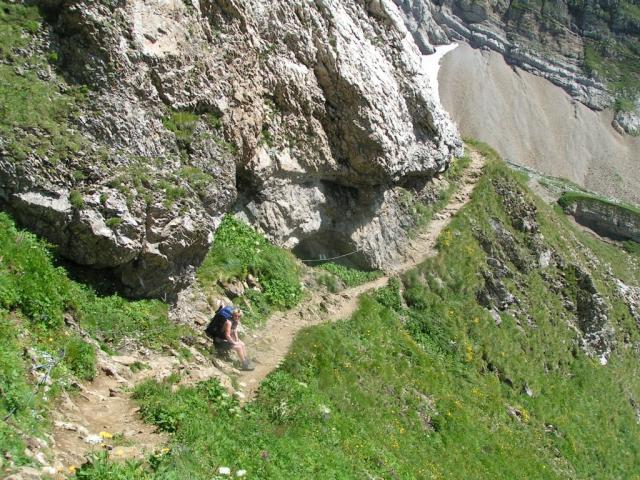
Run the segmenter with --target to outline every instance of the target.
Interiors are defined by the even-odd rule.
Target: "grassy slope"
[[[495,189],[495,181],[507,182],[538,206],[537,220],[548,244],[571,262],[587,265],[591,256],[616,261],[617,272],[626,282],[640,283],[637,263],[613,246],[588,242],[560,215],[534,198],[505,166],[491,162],[470,203],[440,238],[441,253],[404,278],[405,296],[410,309],[400,307],[397,285],[362,301],[359,311],[349,320],[310,329],[299,335],[283,365],[264,382],[258,399],[240,412],[225,399],[204,395],[195,388],[178,390],[182,402],[195,407],[182,417],[174,413],[170,385],[147,384],[138,397],[148,418],[179,417],[172,422],[172,450],[145,466],[118,466],[98,461],[82,470],[80,478],[98,478],[113,469],[130,478],[211,478],[220,465],[247,470],[251,478],[490,478],[633,478],[640,460],[640,429],[631,402],[640,400],[640,380],[637,355],[629,346],[640,342],[638,329],[625,307],[618,303],[604,274],[605,264],[596,264],[591,271],[598,289],[612,306],[609,317],[617,329],[618,345],[605,368],[581,353],[558,294],[550,290],[549,279],[561,274],[555,268],[514,273],[512,289],[537,326],[518,326],[514,317],[503,313],[500,327],[475,299],[482,280],[476,273],[485,266],[485,255],[472,231],[480,229],[490,236],[488,220],[495,217],[508,226],[509,218]],[[518,411],[518,419],[508,413],[510,406]]]
[[[24,50],[19,53],[15,49],[28,47],[33,42],[33,35],[42,29],[42,19],[36,7],[4,1],[0,2],[0,54],[5,61],[0,65],[0,134],[5,140],[6,149],[13,160],[18,164],[26,159],[30,153],[41,157],[46,156],[49,162],[54,164],[68,159],[84,148],[88,148],[87,142],[76,132],[72,130],[68,120],[77,113],[78,107],[84,100],[86,88],[67,85],[56,74],[53,68],[57,61],[56,52],[24,54]],[[50,77],[47,81],[41,78],[42,72],[46,72]]]
[[[197,272],[199,285],[208,295],[223,294],[219,282],[238,280],[243,282],[249,273],[258,280],[261,286],[261,291],[246,289],[243,301],[236,300],[242,305],[252,306],[245,309],[244,323],[251,327],[262,323],[274,310],[290,308],[294,306],[302,299],[303,293],[300,281],[301,268],[295,258],[290,252],[269,243],[265,237],[243,222],[236,219],[231,215],[227,215],[216,232],[214,242],[207,256]]]
[[[84,342],[80,336],[65,326],[64,314],[70,315],[107,349],[115,349],[124,337],[133,337],[149,347],[177,346],[184,330],[168,322],[166,306],[157,301],[129,302],[117,296],[100,298],[89,289],[70,280],[63,269],[54,267],[48,246],[29,233],[18,230],[6,214],[0,213],[0,417],[4,418],[12,411],[11,418],[0,423],[0,468],[8,464],[11,457],[17,466],[29,462],[24,453],[26,437],[42,434],[48,428],[47,413],[49,402],[63,389],[68,389],[74,379],[87,380],[93,378],[95,371],[95,348]],[[48,369],[48,365],[53,365],[51,372],[52,383],[50,389],[38,384],[39,376]],[[37,365],[44,366],[36,376],[29,371]]]

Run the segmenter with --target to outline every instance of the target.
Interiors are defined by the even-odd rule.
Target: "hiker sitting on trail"
[[[213,339],[217,349],[231,349],[236,352],[242,364],[242,370],[254,370],[250,366],[248,357],[247,357],[245,344],[238,337],[237,329],[241,318],[243,314],[239,307],[227,306],[218,309],[206,329],[206,334]]]

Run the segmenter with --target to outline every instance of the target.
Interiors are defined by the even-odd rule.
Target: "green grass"
[[[336,281],[332,277],[336,277],[345,287],[354,287],[374,280],[382,276],[383,272],[379,271],[365,271],[334,263],[330,262],[321,265],[317,268],[329,273],[331,275],[326,275],[320,274],[319,279],[320,283],[324,284],[333,292],[337,291],[339,288]]]
[[[106,226],[114,230],[118,228],[123,222],[122,218],[116,217],[111,217],[105,221]]]
[[[171,111],[163,120],[163,126],[174,133],[178,142],[186,146],[191,144],[196,126],[201,116],[191,112],[181,111]]]
[[[576,202],[583,201],[598,203],[618,209],[634,216],[640,215],[640,207],[635,206],[627,203],[619,202],[615,202],[600,196],[577,191],[567,191],[559,198],[558,202],[563,208],[567,208]]]
[[[157,426],[160,430],[168,432],[176,432],[190,417],[199,416],[218,416],[225,417],[237,415],[240,411],[237,400],[226,392],[216,379],[212,379],[199,383],[194,387],[179,387],[176,391],[171,387],[180,379],[176,377],[170,377],[165,381],[160,383],[150,379],[136,387],[133,396],[139,402],[141,415],[144,419]]]
[[[604,81],[613,92],[616,97],[615,109],[625,111],[633,107],[640,92],[640,61],[637,54],[640,50],[640,45],[637,38],[630,40],[622,40],[611,37],[606,37],[600,40],[593,40],[589,39],[585,42],[584,61],[584,67],[586,72]]]
[[[218,292],[217,284],[221,280],[244,279],[249,273],[258,278],[263,290],[262,292],[249,291],[246,296],[253,307],[245,311],[248,315],[245,322],[251,325],[263,321],[271,309],[280,309],[291,308],[302,299],[302,290],[300,282],[300,268],[294,256],[289,252],[273,245],[248,225],[236,219],[232,215],[227,215],[218,229],[211,249],[197,273],[200,285],[208,292]]]
[[[490,160],[470,202],[441,235],[438,255],[382,290],[363,299],[352,319],[301,331],[282,365],[262,383],[257,400],[238,411],[234,403],[221,405],[195,387],[172,389],[172,382],[145,384],[137,394],[146,418],[171,433],[170,451],[128,469],[129,478],[211,478],[220,466],[247,470],[250,478],[340,478],[493,479],[497,478],[548,479],[634,478],[640,458],[640,430],[633,405],[640,397],[640,379],[634,345],[640,341],[640,332],[625,306],[619,303],[606,273],[606,262],[616,260],[612,245],[587,243],[559,212],[548,207],[525,188],[523,178],[495,160]],[[501,193],[506,186],[536,208],[536,219],[545,244],[568,262],[576,262],[591,271],[596,287],[610,307],[610,320],[616,329],[617,346],[605,368],[580,350],[577,333],[566,324],[572,314],[566,309],[554,282],[566,276],[571,295],[571,275],[561,267],[518,269],[508,256],[504,260],[512,276],[503,280],[531,318],[532,326],[512,313],[503,312],[500,326],[477,301],[477,293],[484,281],[477,273],[487,268],[487,257],[479,238],[484,238],[501,255],[490,221],[499,221],[525,251],[531,238],[513,227],[518,221]],[[87,478],[96,479],[124,468],[101,459],[82,468]],[[639,284],[639,271],[629,266],[628,274]],[[618,263],[627,263],[624,251],[619,250]],[[402,307],[401,290],[408,308]]]
[[[238,154],[238,147],[234,144],[224,139],[222,135],[222,122],[220,117],[211,113],[200,115],[193,112],[183,111],[171,111],[163,120],[163,125],[175,134],[180,149],[184,158],[188,158],[190,148],[193,142],[200,138],[211,138],[223,150],[232,155]],[[196,127],[200,121],[212,129],[215,133],[202,133],[199,138],[196,134]]]
[[[640,244],[636,242],[632,241],[626,241],[624,242],[623,243],[623,248],[629,253],[638,256],[640,256]]]
[[[470,158],[467,150],[462,157],[454,159],[448,169],[443,175],[443,178],[449,182],[448,187],[440,192],[437,199],[434,203],[428,204],[420,202],[416,202],[410,197],[407,202],[415,209],[414,214],[417,220],[417,224],[416,228],[420,228],[428,224],[436,213],[444,208],[449,202],[452,196],[458,188],[458,183],[464,172],[470,163]]]
[[[66,160],[87,146],[87,142],[69,126],[69,118],[75,116],[87,93],[86,88],[66,85],[64,89],[59,89],[57,80],[61,80],[54,71],[52,81],[42,80],[36,72],[40,69],[48,69],[52,52],[32,55],[17,54],[15,49],[29,45],[33,40],[33,34],[41,28],[42,20],[37,7],[0,1],[0,55],[9,62],[0,65],[0,133],[5,139],[5,145],[10,157],[17,163],[23,162],[30,156],[35,155],[41,158],[46,156],[49,162],[56,163]]]
[[[11,317],[7,311],[0,309],[0,415],[4,420],[11,411],[13,415],[9,422],[0,421],[0,451],[2,455],[0,459],[0,467],[6,466],[6,454],[12,455],[17,465],[23,465],[29,463],[28,457],[24,455],[25,444],[19,432],[25,430],[39,432],[43,429],[33,418],[29,413],[38,411],[42,403],[42,396],[32,397],[34,387],[28,378],[29,366],[23,356],[24,343],[20,337],[21,331],[17,319]]]
[[[185,166],[178,171],[178,176],[184,180],[202,197],[206,191],[208,187],[216,182],[215,178],[209,174],[195,167]]]

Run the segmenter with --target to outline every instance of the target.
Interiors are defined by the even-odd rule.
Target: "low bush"
[[[196,125],[200,118],[198,114],[186,111],[171,111],[163,120],[163,125],[175,134],[177,139],[180,144],[186,147],[191,143]]]
[[[336,293],[341,290],[343,286],[336,275],[326,272],[321,272],[317,277],[318,283],[325,286],[331,293]]]
[[[334,263],[329,262],[321,265],[318,268],[326,271],[334,275],[343,282],[345,286],[352,287],[360,285],[376,279],[382,276],[382,271],[365,271]]]
[[[96,352],[93,346],[85,342],[79,337],[74,335],[69,337],[61,346],[65,353],[65,363],[74,375],[81,380],[92,380],[95,375]]]
[[[166,304],[158,300],[130,301],[116,295],[105,297],[99,297],[89,290],[83,289],[79,295],[84,295],[82,302],[77,308],[76,313],[83,328],[101,342],[116,348],[123,339],[133,339],[148,347],[158,350],[169,347],[177,349],[180,344],[180,339],[190,331],[186,328],[172,323],[168,318],[168,308]]]
[[[629,253],[640,256],[640,243],[633,241],[630,240],[628,241],[623,242],[623,248]]]
[[[210,251],[198,271],[198,280],[205,290],[215,289],[219,280],[244,279],[249,273],[258,278],[263,289],[263,294],[267,304],[275,308],[290,308],[298,303],[302,297],[302,289],[300,283],[300,268],[294,256],[289,252],[273,245],[248,225],[236,219],[232,215],[227,215],[216,232],[214,242]]]
[[[157,426],[161,430],[169,432],[175,432],[181,427],[183,422],[199,416],[204,420],[211,416],[221,416],[226,418],[230,415],[236,415],[239,411],[237,400],[226,392],[217,380],[213,379],[198,383],[195,387],[180,387],[175,391],[174,386],[174,379],[170,378],[162,382],[149,380],[137,386],[132,397],[140,403],[140,411],[144,419]]]

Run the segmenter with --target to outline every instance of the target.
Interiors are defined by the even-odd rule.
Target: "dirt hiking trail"
[[[477,182],[481,176],[485,157],[474,151],[470,151],[470,163],[459,182],[459,187],[446,207],[435,215],[423,231],[410,241],[409,245],[392,266],[385,269],[385,275],[373,281],[333,294],[312,295],[304,302],[293,309],[283,313],[279,312],[271,316],[261,330],[254,332],[253,338],[246,340],[249,356],[257,358],[255,371],[241,372],[237,375],[243,400],[247,401],[253,398],[262,380],[279,365],[286,355],[294,339],[296,333],[303,328],[328,321],[334,321],[350,317],[357,309],[359,298],[364,293],[386,286],[390,278],[406,272],[436,254],[435,246],[437,238],[449,222],[450,218],[458,212],[468,201]]]
[[[324,322],[348,318],[356,311],[361,294],[386,286],[390,278],[407,271],[436,254],[435,246],[436,240],[451,218],[468,202],[474,187],[481,176],[484,159],[478,152],[470,151],[471,161],[459,182],[459,186],[447,206],[436,214],[423,231],[413,238],[391,267],[386,269],[385,275],[373,281],[335,293],[313,293],[294,309],[272,315],[261,329],[252,332],[244,338],[250,357],[255,358],[255,371],[238,371],[230,362],[203,356],[196,348],[189,347],[192,356],[187,360],[176,352],[159,354],[141,349],[128,356],[110,356],[98,349],[98,374],[92,382],[79,386],[80,393],[72,397],[67,394],[53,415],[54,425],[52,446],[53,460],[42,464],[45,471],[55,478],[64,478],[72,474],[74,467],[81,465],[92,451],[108,450],[112,459],[142,458],[148,453],[159,450],[168,439],[166,434],[158,433],[153,426],[142,421],[136,403],[131,397],[131,388],[148,378],[163,379],[173,372],[180,373],[180,384],[191,384],[216,376],[226,388],[234,391],[243,404],[253,398],[262,380],[277,367],[287,354],[297,332],[304,328]],[[143,363],[144,369],[135,368]],[[231,377],[236,385],[233,390]]]

